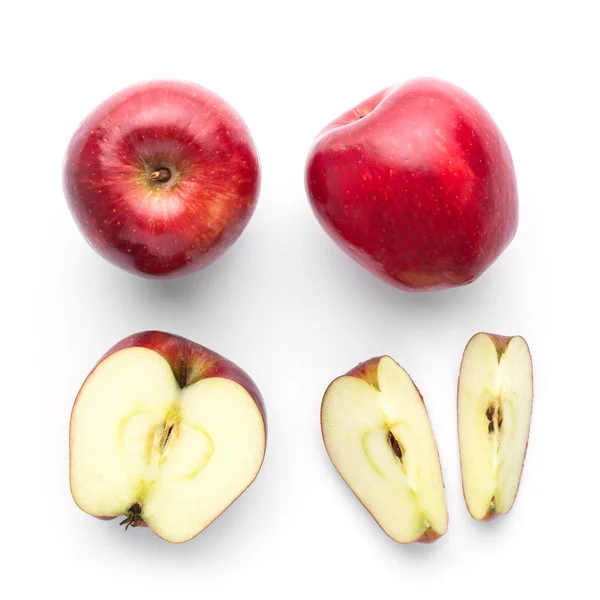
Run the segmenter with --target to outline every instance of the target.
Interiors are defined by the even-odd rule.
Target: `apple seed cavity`
[[[148,448],[147,463],[151,464],[153,456],[158,455],[159,464],[162,464],[166,458],[171,445],[177,440],[180,430],[178,409],[173,407],[163,422],[154,429],[150,434],[148,442]]]
[[[168,423],[170,424],[165,423],[164,425],[163,434],[163,439],[161,442],[161,452],[164,453],[170,436],[176,424],[172,423]]]
[[[488,425],[488,433],[493,434],[496,430],[499,432],[502,426],[503,418],[503,413],[500,401],[498,401],[498,406],[489,405],[486,411],[486,417],[489,422]]]

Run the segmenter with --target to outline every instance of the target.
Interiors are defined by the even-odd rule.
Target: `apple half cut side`
[[[465,349],[460,370],[458,389],[458,432],[464,497],[470,514],[477,520],[489,520],[511,510],[517,494],[528,442],[533,400],[533,376],[531,355],[526,341],[521,336],[507,337],[478,332],[468,343]]]
[[[84,382],[73,407],[70,426],[70,486],[75,503],[85,512],[104,519],[122,516],[121,524],[128,526],[148,525],[158,535],[169,542],[180,543],[195,537],[226,509],[254,480],[262,465],[266,444],[266,417],[260,393],[246,373],[216,353],[181,337],[159,332],[144,332],[122,340],[104,356]]]
[[[441,467],[437,447],[427,412],[420,393],[405,370],[387,355],[362,363],[345,375],[334,380],[325,392],[321,409],[321,426],[326,450],[337,471],[388,536],[399,543],[422,542],[433,542],[446,533],[448,521]]]

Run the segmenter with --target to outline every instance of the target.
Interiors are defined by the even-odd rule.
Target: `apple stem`
[[[150,179],[154,182],[160,183],[164,183],[168,182],[171,178],[171,172],[168,168],[164,167],[160,167],[152,172],[150,175]]]

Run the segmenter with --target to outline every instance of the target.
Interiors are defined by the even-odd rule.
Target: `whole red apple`
[[[118,92],[105,101],[86,118],[72,138],[65,158],[64,175],[65,194],[75,220],[87,241],[98,253],[119,267],[150,277],[181,275],[203,268],[223,253],[239,236],[250,219],[257,201],[260,184],[258,157],[248,129],[239,115],[222,99],[207,89],[189,82],[155,81],[135,85]]]
[[[306,187],[315,214],[329,235],[355,260],[387,282],[407,290],[436,290],[467,284],[483,273],[498,257],[514,237],[518,221],[518,199],[515,174],[509,149],[498,128],[484,108],[461,88],[438,80],[418,79],[380,92],[335,120],[320,133],[309,155],[306,171]]]
[[[148,525],[163,539],[177,543],[189,540],[210,524],[253,482],[262,465],[266,443],[266,414],[260,393],[250,377],[238,367],[218,354],[185,338],[162,332],[150,331],[133,335],[119,342],[104,355],[83,383],[73,406],[70,425],[70,485],[74,501],[84,511],[103,520],[123,516],[121,524],[134,527]]]

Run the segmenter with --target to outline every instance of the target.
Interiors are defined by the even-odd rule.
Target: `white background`
[[[597,593],[599,388],[598,383],[598,241],[600,150],[599,43],[593,2],[403,2],[311,2],[154,2],[15,2],[3,9],[0,171],[3,278],[1,430],[2,588],[12,599],[52,593],[65,598],[372,598],[542,598],[549,592],[590,599]],[[487,107],[505,134],[517,168],[521,207],[519,232],[508,250],[478,281],[465,288],[427,294],[407,294],[387,286],[346,257],[323,232],[310,211],[303,187],[303,164],[314,135],[333,118],[379,89],[415,76],[438,76],[464,87]],[[238,501],[199,537],[184,545],[169,545],[146,529],[128,530],[86,516],[71,500],[68,483],[68,420],[75,395],[94,362],[114,343],[130,333],[151,328],[182,334],[223,354],[251,373],[266,399],[270,430],[266,460],[258,479]],[[239,110],[252,131],[262,161],[262,192],[254,218],[235,246],[204,272],[174,281],[148,281],[118,270],[88,248],[72,221],[62,194],[61,172],[64,149],[81,119],[108,95],[133,82],[155,78],[190,79],[213,89]],[[409,371],[425,397],[441,454],[450,518],[448,534],[433,545],[399,546],[386,537],[335,472],[326,455],[319,428],[319,402],[328,383],[360,361],[388,352]],[[533,354],[536,394],[528,456],[516,505],[508,516],[484,525],[470,519],[462,497],[457,444],[455,394],[460,357],[469,336],[480,330],[526,336]]]

